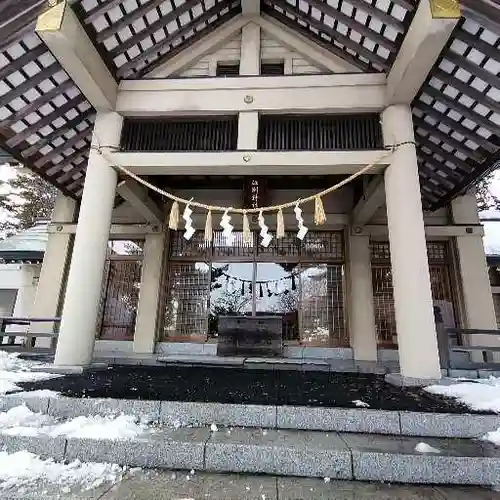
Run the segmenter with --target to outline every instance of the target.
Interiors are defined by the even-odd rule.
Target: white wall
[[[319,67],[306,59],[300,54],[286,47],[263,30],[261,30],[261,62],[276,62],[285,61],[285,74],[310,74],[327,73],[328,71]]]
[[[35,295],[38,284],[38,280],[41,269],[41,264],[0,264],[0,289],[12,289],[17,290],[17,296],[13,313],[14,317],[23,317],[30,316],[33,307]],[[6,332],[25,331],[27,327],[23,326],[10,326],[6,328]]]
[[[285,46],[261,29],[261,61],[274,63],[283,61],[285,64],[285,74],[308,74],[329,73],[329,71],[316,65],[301,54]],[[241,30],[237,35],[228,40],[221,48],[204,56],[186,69],[182,71],[168,76],[170,78],[176,78],[181,77],[186,78],[215,76],[218,62],[223,63],[240,62],[241,38]],[[155,78],[164,78],[165,76],[160,69],[155,72]]]

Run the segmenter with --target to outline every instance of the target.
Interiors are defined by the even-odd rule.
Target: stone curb
[[[24,403],[33,411],[49,414],[58,418],[68,418],[84,415],[127,413],[141,417],[148,416],[151,420],[170,426],[209,426],[214,423],[220,426],[321,431],[342,432],[355,432],[371,434],[389,434],[397,436],[415,436],[461,438],[477,438],[488,432],[500,428],[500,415],[491,415],[432,413],[339,408],[207,403],[198,403],[167,401],[122,400],[101,398],[33,397],[22,397],[21,393],[0,398],[0,412]]]
[[[121,466],[223,472],[254,473],[303,477],[328,477],[338,479],[383,481],[416,484],[469,484],[491,486],[498,483],[500,475],[500,453],[471,456],[464,452],[464,456],[458,456],[452,452],[446,452],[442,455],[419,454],[402,449],[403,439],[418,441],[414,438],[395,438],[395,443],[388,442],[393,438],[383,437],[385,445],[353,444],[349,435],[296,431],[292,432],[271,430],[266,433],[255,429],[239,429],[230,435],[225,432],[212,433],[207,429],[181,429],[176,431],[168,430],[132,440],[113,441],[105,440],[52,438],[44,436],[29,437],[0,435],[0,449],[12,452],[23,450],[60,460],[74,460],[116,463]]]

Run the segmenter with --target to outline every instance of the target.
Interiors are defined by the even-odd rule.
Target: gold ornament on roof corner
[[[452,19],[461,17],[461,13],[460,4],[459,0],[430,0],[430,5],[432,17],[435,18]]]

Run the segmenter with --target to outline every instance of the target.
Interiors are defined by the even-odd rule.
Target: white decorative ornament
[[[192,225],[193,221],[191,217],[191,216],[193,212],[190,208],[189,205],[186,205],[182,216],[185,222],[185,231],[183,236],[186,240],[190,240],[195,232],[195,230]]]
[[[221,220],[220,225],[223,229],[223,235],[226,239],[228,246],[232,246],[235,237],[233,233],[234,226],[230,224],[231,218],[228,213],[228,210],[226,210],[223,215]]]
[[[304,224],[304,220],[302,216],[302,210],[298,204],[297,204],[294,209],[295,214],[299,230],[298,230],[297,234],[297,238],[301,240],[303,240],[308,231],[308,229]]]
[[[258,224],[261,229],[260,233],[261,241],[261,245],[266,248],[267,248],[272,240],[272,236],[269,232],[268,227],[265,223],[264,217],[262,211],[259,212],[258,220]]]

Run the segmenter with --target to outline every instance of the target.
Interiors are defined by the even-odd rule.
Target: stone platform
[[[450,438],[477,438],[500,427],[500,415],[489,415],[415,412],[366,409],[316,407],[277,405],[265,405],[164,401],[153,401],[101,398],[83,398],[32,396],[27,393],[11,394],[0,399],[0,412],[24,403],[33,411],[51,415],[58,418],[71,418],[82,415],[106,415],[123,413],[142,417],[146,416],[164,426],[171,426],[178,422],[185,426],[209,426],[213,423],[221,426],[262,428],[282,430],[298,430],[344,432],[351,432],[400,436],[420,436]]]
[[[256,500],[431,500],[500,500],[500,493],[496,493],[480,487],[463,486],[459,487],[415,485],[401,485],[365,482],[334,480],[325,482],[322,478],[297,478],[255,475],[197,472],[193,475],[188,471],[148,470],[128,472],[122,482],[116,485],[105,484],[88,492],[75,490],[63,493],[59,487],[42,482],[26,487],[19,493],[16,488],[2,491],[2,500],[166,500],[195,499],[224,500],[233,499]]]
[[[500,477],[500,450],[485,442],[468,440],[425,438],[425,443],[442,451],[438,454],[422,454],[414,451],[417,444],[423,441],[421,437],[403,437],[347,433],[238,428],[229,429],[223,428],[214,433],[208,428],[185,428],[175,429],[159,427],[152,433],[134,439],[116,440],[9,436],[0,434],[0,447],[9,452],[26,450],[47,458],[116,463],[123,466],[149,468],[190,470],[231,473],[248,473],[300,477],[326,477],[343,480],[379,481],[418,484],[497,485]]]

